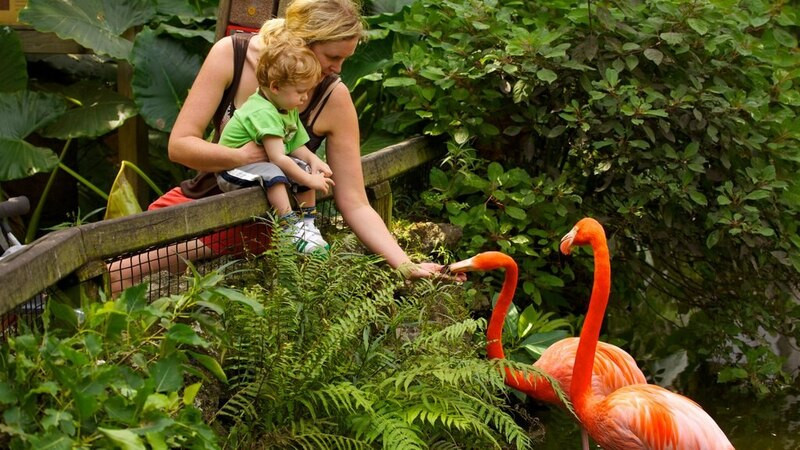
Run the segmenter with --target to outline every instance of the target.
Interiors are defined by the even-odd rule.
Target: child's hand
[[[321,173],[327,177],[332,177],[332,171],[327,163],[318,158],[314,158],[310,163],[311,173],[314,174]]]
[[[327,177],[322,173],[315,173],[309,174],[309,180],[306,186],[310,188],[327,194],[330,187],[334,186],[335,184],[332,178]]]

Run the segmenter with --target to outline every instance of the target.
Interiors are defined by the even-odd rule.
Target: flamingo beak
[[[474,270],[474,265],[473,263],[474,257],[472,257],[446,266],[446,271],[449,273],[461,273],[468,272]]]
[[[560,249],[563,254],[568,255],[570,254],[573,241],[578,231],[577,227],[573,227],[567,234],[562,237],[560,245]]]

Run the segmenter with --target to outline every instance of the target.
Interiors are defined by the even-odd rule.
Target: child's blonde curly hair
[[[260,34],[266,46],[260,57],[256,73],[257,79],[260,86],[269,87],[274,83],[278,86],[289,85],[294,85],[306,82],[317,83],[321,77],[321,65],[312,51],[306,46],[306,42],[289,31],[286,27],[285,19],[272,19],[262,28]]]

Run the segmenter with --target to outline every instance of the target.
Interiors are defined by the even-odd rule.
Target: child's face
[[[273,95],[271,100],[281,109],[288,110],[294,109],[303,105],[307,100],[311,91],[317,84],[312,81],[307,81],[296,84],[289,84],[279,85],[273,84],[270,88]]]

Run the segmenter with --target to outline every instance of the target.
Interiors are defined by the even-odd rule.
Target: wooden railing
[[[37,240],[20,252],[0,261],[0,314],[5,313],[73,273],[96,273],[105,270],[104,260],[126,253],[187,238],[199,236],[207,232],[247,221],[266,212],[268,205],[262,190],[256,187],[219,195],[159,210],[146,212],[122,218],[93,223],[51,233]],[[386,148],[363,157],[362,161],[365,183],[373,206],[389,223],[391,211],[391,195],[390,180],[414,168],[433,160],[442,155],[442,149],[424,138],[414,138]]]

